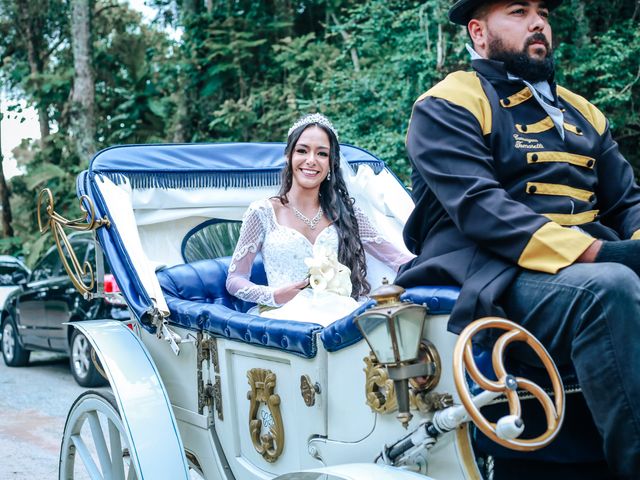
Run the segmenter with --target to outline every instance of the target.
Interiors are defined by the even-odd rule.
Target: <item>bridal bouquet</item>
[[[305,258],[305,263],[309,268],[309,282],[314,291],[326,291],[335,293],[344,296],[350,296],[352,291],[351,274],[351,270],[337,260],[337,253],[325,247],[315,245],[313,252],[313,257]]]

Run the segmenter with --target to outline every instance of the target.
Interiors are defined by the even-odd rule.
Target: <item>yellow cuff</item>
[[[640,239],[640,230],[636,230],[632,235],[631,238],[632,240],[636,240]]]
[[[554,274],[563,268],[574,263],[575,261],[596,239],[576,230],[563,227],[554,222],[548,222],[535,232],[519,258],[518,265],[527,269]]]

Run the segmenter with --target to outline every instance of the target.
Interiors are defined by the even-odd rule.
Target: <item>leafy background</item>
[[[468,68],[465,30],[446,21],[449,0],[374,0],[364,1],[320,0],[147,0],[157,15],[151,24],[142,21],[140,13],[116,1],[95,0],[90,3],[91,64],[95,80],[95,148],[125,143],[283,140],[290,124],[302,113],[320,111],[329,116],[339,129],[342,141],[363,147],[382,157],[403,180],[408,181],[410,167],[404,151],[404,139],[413,100],[450,72]],[[0,239],[0,251],[23,255],[31,262],[51,240],[38,235],[34,207],[38,191],[46,185],[54,191],[57,210],[68,216],[77,216],[74,178],[90,161],[77,153],[71,119],[74,70],[72,47],[71,1],[51,0],[35,2],[0,0],[0,80],[10,100],[11,115],[21,116],[18,100],[23,99],[36,108],[50,130],[42,141],[25,142],[13,152],[26,173],[8,181],[13,234]],[[640,26],[640,0],[565,0],[553,17],[559,83],[588,98],[607,114],[624,156],[638,169],[640,165]],[[168,35],[173,28],[182,35]]]

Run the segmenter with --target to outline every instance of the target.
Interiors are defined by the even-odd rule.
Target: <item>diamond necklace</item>
[[[292,208],[296,217],[302,221],[312,230],[314,230],[322,217],[323,213],[322,207],[320,206],[316,215],[311,219],[310,219],[297,209],[295,206],[291,205]]]

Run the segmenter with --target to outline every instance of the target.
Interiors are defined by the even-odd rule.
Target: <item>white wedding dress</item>
[[[243,300],[274,308],[259,315],[271,318],[311,322],[326,325],[353,312],[360,304],[356,299],[325,291],[317,292],[310,288],[305,289],[285,305],[278,305],[274,299],[274,291],[278,288],[303,280],[309,276],[309,270],[304,260],[314,255],[314,245],[303,234],[292,228],[280,225],[277,220],[273,206],[268,198],[251,204],[245,213],[238,241],[230,266],[226,286],[231,294]],[[359,227],[359,233],[365,251],[389,266],[395,271],[404,263],[412,258],[381,237],[363,212],[356,207],[355,212]],[[339,242],[336,226],[330,225],[320,232],[315,241],[315,245],[323,247],[337,253]],[[253,262],[258,252],[262,252],[263,261],[268,283],[267,286],[254,284],[249,279]]]

